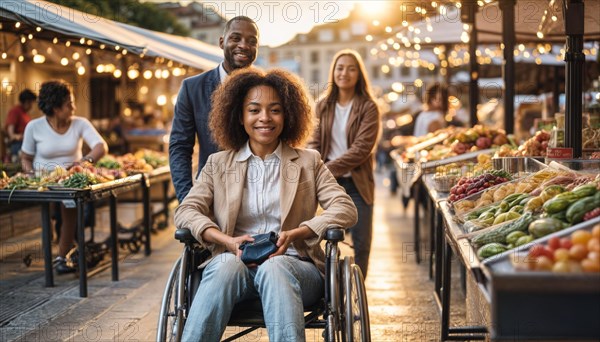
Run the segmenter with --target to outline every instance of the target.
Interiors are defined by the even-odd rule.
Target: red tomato
[[[538,244],[533,246],[532,246],[529,251],[528,255],[533,258],[536,258],[542,255],[543,255],[544,246]]]
[[[573,244],[570,238],[561,238],[560,241],[561,248],[569,249],[571,248]]]
[[[548,243],[548,247],[550,247],[553,251],[556,250],[561,247],[561,242],[559,237],[553,237],[549,239]]]
[[[554,261],[554,252],[549,248],[545,246],[541,245],[534,245],[529,251],[529,256],[533,258],[536,258],[541,256],[545,256],[552,261]]]

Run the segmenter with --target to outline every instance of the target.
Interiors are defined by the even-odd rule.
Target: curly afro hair
[[[212,107],[209,124],[215,142],[223,149],[239,150],[250,138],[241,123],[243,116],[243,106],[244,100],[251,89],[258,86],[267,86],[273,88],[279,96],[284,112],[284,128],[279,138],[284,143],[294,147],[301,147],[309,136],[313,126],[312,117],[312,107],[302,82],[295,76],[285,70],[275,69],[265,72],[255,68],[245,68],[234,71],[217,89],[212,96]]]
[[[67,101],[68,101],[71,94],[71,91],[68,84],[62,80],[51,80],[43,83],[40,89],[38,99],[38,107],[45,115],[50,116],[54,116],[54,109],[60,107]]]

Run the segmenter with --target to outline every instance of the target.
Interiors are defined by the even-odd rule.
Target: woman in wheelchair
[[[325,166],[317,152],[300,148],[311,133],[312,112],[308,97],[300,81],[290,73],[280,70],[265,72],[250,68],[233,72],[213,95],[213,105],[209,124],[215,140],[224,151],[211,155],[191,191],[177,209],[174,218],[177,227],[188,227],[196,239],[211,251],[212,255],[203,265],[203,275],[184,327],[182,341],[219,341],[225,330],[235,304],[248,299],[259,298],[262,304],[265,324],[271,341],[305,341],[303,308],[315,304],[324,296],[325,254],[320,244],[329,225],[345,227],[353,226],[357,219],[356,209],[352,201]],[[242,243],[254,241],[253,234],[277,232],[276,251],[260,264],[244,264],[240,259],[242,251],[238,248]],[[318,204],[324,209],[319,215],[315,216]]]

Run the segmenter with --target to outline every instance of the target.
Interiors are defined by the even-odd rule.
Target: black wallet
[[[242,250],[241,260],[246,264],[251,264],[253,263],[260,264],[266,260],[269,256],[279,249],[276,244],[279,237],[275,232],[270,232],[263,234],[259,234],[252,236],[254,238],[254,242],[250,242],[246,241],[239,246],[239,249]]]

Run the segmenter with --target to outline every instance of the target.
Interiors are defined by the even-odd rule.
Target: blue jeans
[[[352,236],[352,240],[354,251],[354,256],[355,262],[361,270],[366,280],[370,254],[372,237],[373,223],[373,205],[368,205],[364,200],[358,191],[351,178],[338,178],[337,181],[346,191],[353,201],[357,209],[358,216],[358,220],[356,224],[349,228]]]
[[[204,270],[202,279],[191,307],[184,329],[182,341],[219,341],[225,330],[235,304],[245,300],[260,298],[262,303],[264,318],[270,341],[305,341],[303,307],[315,304],[323,295],[324,281],[316,266],[310,262],[302,261],[295,257],[285,255],[272,258],[255,268],[248,268],[233,253],[224,253],[211,260]]]

